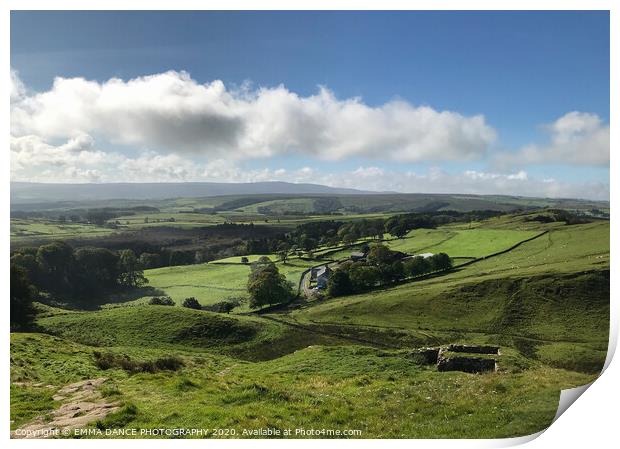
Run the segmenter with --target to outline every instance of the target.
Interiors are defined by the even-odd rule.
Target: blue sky
[[[400,12],[13,12],[11,16],[11,64],[18,92],[12,105],[13,179],[52,180],[77,182],[123,180],[112,177],[104,164],[133,166],[155,160],[151,176],[167,180],[258,180],[262,178],[349,185],[364,188],[347,179],[373,183],[380,189],[409,191],[442,190],[558,196],[608,197],[609,161],[609,17],[607,12]],[[190,89],[206,99],[197,106],[180,106],[171,99],[169,84],[164,87],[169,110],[157,110],[157,104],[129,105],[112,116],[127,117],[136,133],[115,126],[92,124],[94,120],[76,119],[74,129],[55,125],[53,118],[73,113],[59,109],[60,95],[87,95],[80,87],[54,88],[54,78],[83,78],[101,87],[114,77],[127,81],[162,74],[187,72],[168,82],[199,86],[222,80],[226,93],[247,103],[222,110],[208,102],[209,93]],[[187,121],[170,130],[171,137],[182,128],[187,149],[151,131],[169,125],[171,120],[153,121],[152,117],[172,114],[173,120],[197,120],[194,107],[200,109],[200,121],[209,132],[187,131]],[[265,134],[265,127],[273,128],[286,110],[301,124],[296,134]],[[224,126],[235,128],[230,140],[213,121],[213,107],[227,118]],[[300,101],[262,99],[260,89],[293,95]],[[73,139],[83,144],[63,160],[58,156]],[[357,110],[346,110],[346,101],[356,101],[366,109],[357,123]],[[102,111],[87,109],[79,117],[102,117]],[[163,168],[167,163],[186,168],[166,174]],[[163,84],[149,77],[147,92]],[[320,85],[329,91],[329,97],[317,98]],[[318,123],[321,116],[330,118],[328,125]],[[324,137],[307,136],[306,129]],[[253,152],[249,142],[262,148]]]

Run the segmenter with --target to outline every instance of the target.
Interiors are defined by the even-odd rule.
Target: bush
[[[179,357],[173,356],[166,356],[168,357],[157,358],[154,362],[155,369],[159,371],[165,371],[163,370],[172,371],[176,371],[183,367],[184,363]]]
[[[241,305],[245,300],[245,298],[228,298],[224,300],[213,304],[211,304],[203,307],[204,310],[220,313],[229,313],[235,308]]]
[[[169,297],[167,296],[163,296],[165,297],[152,297],[149,301],[149,305],[157,305],[170,306],[174,306],[175,302]]]
[[[168,356],[149,361],[137,361],[126,355],[110,353],[102,353],[96,350],[94,353],[95,365],[102,370],[106,370],[115,368],[119,368],[131,373],[154,373],[160,371],[176,371],[183,367],[184,363],[179,357],[173,356]]]
[[[203,308],[202,307],[198,301],[194,297],[190,297],[183,300],[182,306],[188,308],[197,310],[201,310]]]

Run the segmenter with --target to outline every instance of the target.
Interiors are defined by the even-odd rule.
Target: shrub
[[[175,303],[170,297],[166,296],[162,297],[152,297],[149,301],[149,305],[156,305],[173,306],[176,304]]]
[[[203,308],[202,307],[198,301],[194,297],[190,297],[183,300],[182,306],[187,308],[199,310]]]
[[[94,353],[95,365],[102,370],[106,370],[116,368],[122,369],[132,374],[137,373],[154,373],[160,371],[176,371],[184,366],[184,362],[178,356],[168,356],[159,358],[154,360],[144,361],[139,361],[132,359],[128,356],[123,354],[103,353],[96,351]]]
[[[228,298],[224,300],[213,304],[211,304],[203,307],[204,310],[220,313],[229,313],[235,308],[241,305],[245,300],[245,298]]]
[[[167,356],[165,357],[159,358],[154,361],[154,365],[157,371],[162,371],[166,370],[169,371],[176,371],[180,369],[180,368],[184,366],[184,362],[178,357],[174,356]]]

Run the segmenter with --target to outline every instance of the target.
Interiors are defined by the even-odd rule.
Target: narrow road
[[[310,269],[303,274],[301,280],[300,279],[301,292],[304,296],[309,297],[312,293],[312,291],[310,287],[310,281],[312,270],[313,269]]]

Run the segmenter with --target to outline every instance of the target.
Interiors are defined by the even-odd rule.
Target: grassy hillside
[[[396,329],[409,332],[425,332],[441,341],[452,340],[471,340],[525,347],[531,356],[543,358],[556,365],[576,367],[575,356],[565,350],[568,343],[583,344],[590,349],[581,369],[591,371],[600,368],[605,357],[608,335],[609,303],[609,223],[594,223],[585,225],[561,227],[506,254],[480,261],[443,276],[405,284],[375,292],[315,303],[290,314],[290,318],[300,323],[371,327],[377,329]],[[554,347],[568,359],[565,364],[553,359]]]
[[[200,352],[207,349],[216,353],[229,354],[248,360],[262,360],[280,356],[311,344],[334,344],[345,340],[334,337],[292,328],[280,323],[249,316],[229,316],[179,307],[140,305],[136,306],[112,308],[95,312],[66,312],[53,314],[39,319],[37,324],[43,332],[62,337],[92,347],[152,348]]]
[[[609,321],[609,222],[598,221],[581,225],[529,222],[527,216],[519,215],[435,229],[414,231],[405,238],[388,242],[395,249],[408,252],[446,251],[452,256],[481,257],[500,251],[546,230],[545,234],[506,253],[477,261],[442,275],[361,294],[313,301],[266,315],[218,314],[179,307],[145,305],[146,299],[97,311],[69,311],[42,306],[35,333],[16,333],[11,335],[11,409],[12,429],[49,414],[64,404],[52,397],[63,385],[83,379],[108,378],[100,390],[105,399],[118,402],[121,410],[89,426],[101,428],[197,427],[234,429],[238,438],[243,429],[295,428],[359,429],[361,433],[351,437],[469,438],[521,436],[544,429],[554,417],[561,389],[582,385],[595,379],[606,356]],[[147,270],[150,284],[178,301],[193,295],[204,304],[243,294],[249,268],[234,258],[217,263]],[[440,372],[411,356],[411,349],[451,343],[499,345],[498,371],[486,374]],[[182,365],[176,370],[133,373],[119,367],[101,369],[94,352],[140,365],[166,357],[180,358]],[[312,262],[294,260],[277,266],[293,282]]]
[[[510,247],[518,242],[532,237],[538,233],[537,231],[504,230],[480,228],[466,229],[456,229],[451,227],[436,229],[419,229],[412,231],[403,239],[395,239],[388,242],[388,246],[392,249],[411,254],[422,252],[430,252],[435,253],[444,252],[453,257],[482,257]]]
[[[420,365],[400,353],[356,346],[313,346],[279,358],[262,362],[248,363],[217,355],[176,352],[186,364],[180,371],[130,375],[118,369],[102,370],[94,366],[91,348],[67,340],[36,334],[20,334],[12,337],[12,351],[17,362],[26,362],[30,368],[27,375],[15,369],[12,373],[14,381],[21,379],[21,385],[14,385],[12,391],[14,427],[59,405],[49,397],[61,384],[60,379],[108,377],[102,393],[110,400],[120,401],[124,406],[123,410],[97,423],[98,428],[119,427],[140,428],[165,427],[232,428],[240,435],[241,429],[276,428],[302,428],[353,429],[362,431],[357,437],[499,437],[528,434],[539,430],[550,422],[555,414],[560,389],[587,382],[587,376],[534,363],[527,369],[484,376],[455,373],[437,374],[434,369]],[[170,352],[152,350],[139,353],[142,358],[153,358]],[[106,351],[137,357],[136,351],[106,347]],[[71,368],[75,376],[62,378],[59,363]],[[28,353],[34,342],[41,349],[35,353]],[[39,403],[23,401],[29,397],[38,397]]]

